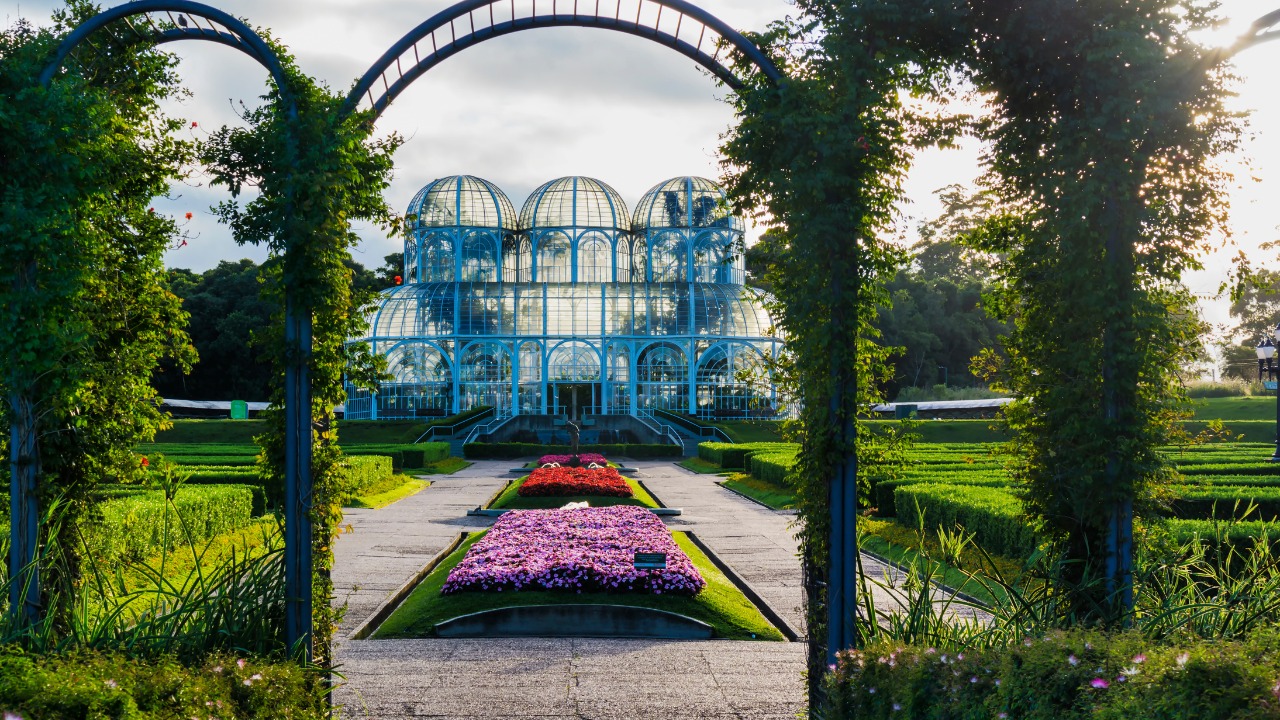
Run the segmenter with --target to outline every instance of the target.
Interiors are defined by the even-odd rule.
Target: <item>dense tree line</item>
[[[1007,324],[992,317],[984,307],[983,296],[993,288],[993,258],[966,245],[964,241],[995,209],[992,195],[950,184],[936,192],[945,207],[941,215],[918,226],[918,240],[910,249],[910,261],[885,285],[891,303],[879,307],[875,322],[882,344],[891,351],[888,360],[891,371],[883,386],[884,396],[891,399],[906,387],[931,387],[938,384],[964,388],[983,387],[987,384],[972,373],[971,361],[981,350],[998,348],[998,337],[1009,329]],[[768,269],[780,250],[776,236],[766,233],[758,243],[745,251],[750,283],[769,290]]]
[[[266,400],[274,383],[270,365],[260,347],[255,342],[255,334],[269,327],[278,308],[274,302],[261,296],[263,267],[246,258],[238,261],[224,261],[203,273],[177,268],[168,270],[169,289],[182,301],[182,307],[189,315],[188,333],[199,359],[186,373],[172,363],[164,364],[153,378],[153,385],[162,397],[207,400]],[[384,258],[384,266],[374,271],[352,260],[346,264],[353,274],[353,288],[358,293],[367,290],[377,291],[393,286],[402,271],[402,253],[395,253]]]

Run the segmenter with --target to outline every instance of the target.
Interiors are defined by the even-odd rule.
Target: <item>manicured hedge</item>
[[[101,517],[96,520],[87,521],[82,530],[90,555],[108,569],[117,563],[143,560],[160,554],[165,548],[165,517],[169,522],[168,551],[187,546],[189,533],[190,541],[197,544],[219,535],[247,526],[252,521],[255,487],[240,485],[184,485],[177,493],[171,507],[161,491],[149,491],[139,494],[107,500],[98,505]]]
[[[1010,492],[998,488],[969,485],[948,485],[928,483],[916,483],[898,486],[895,491],[895,506],[899,522],[910,528],[919,527],[923,514],[923,526],[930,531],[940,526],[949,529],[958,524],[974,534],[976,543],[988,552],[1015,557],[1026,557],[1036,548],[1036,538],[1023,513],[1021,501]]]
[[[346,496],[353,497],[369,494],[369,490],[379,485],[385,485],[394,474],[391,457],[376,455],[366,456],[348,456],[344,458],[345,473],[343,489]]]
[[[135,718],[139,720],[181,718],[220,718],[316,720],[330,718],[330,710],[324,698],[326,684],[294,663],[214,654],[196,667],[186,667],[170,657],[138,661],[121,656],[83,651],[58,655],[27,655],[11,644],[0,652],[0,714],[34,720],[77,718]]]
[[[1280,675],[1280,637],[1269,629],[1244,642],[1213,640],[1158,645],[1135,633],[1107,634],[1097,631],[1075,631],[1028,639],[1008,647],[969,648],[960,653],[920,646],[874,645],[864,650],[841,652],[834,672],[826,680],[831,707],[822,714],[827,720],[917,718],[944,720],[994,719],[1027,720],[1234,720],[1277,717],[1276,677]]]
[[[510,459],[547,454],[565,454],[570,452],[570,445],[549,445],[530,443],[469,443],[464,446],[464,456],[469,459]],[[594,444],[579,446],[579,452],[596,452],[611,458],[626,457],[635,459],[681,457],[682,453],[680,446],[660,444]]]
[[[759,451],[748,455],[749,474],[764,481],[783,486],[788,486],[787,477],[796,460],[797,452],[789,451],[770,452],[766,451]]]
[[[770,442],[748,443],[733,443],[706,442],[698,444],[698,457],[726,469],[747,469],[747,456],[752,453],[762,451],[778,452],[783,451],[798,451],[800,445],[793,443]]]
[[[1227,485],[1223,486],[1178,486],[1171,489],[1176,497],[1171,506],[1172,513],[1175,517],[1187,519],[1206,519],[1213,518],[1224,519],[1242,516],[1250,505],[1256,505],[1254,512],[1249,515],[1249,519],[1269,521],[1280,515],[1280,487],[1258,487]]]
[[[1273,464],[1217,462],[1213,463],[1177,463],[1178,471],[1185,475],[1237,475],[1278,476],[1280,468]]]
[[[344,446],[344,453],[349,456],[358,456],[379,455],[391,458],[393,467],[397,469],[407,468],[414,469],[425,467],[426,465],[449,457],[450,447],[447,442],[430,442],[415,444],[369,444],[354,446]]]
[[[971,475],[931,476],[908,476],[895,480],[882,480],[875,483],[873,494],[878,516],[893,517],[897,512],[895,494],[897,489],[904,486],[925,483],[949,485],[963,485],[1002,488],[1010,487],[1007,477],[975,473]]]

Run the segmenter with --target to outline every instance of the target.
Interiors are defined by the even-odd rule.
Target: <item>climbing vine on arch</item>
[[[353,296],[351,270],[345,262],[360,238],[351,230],[351,222],[364,219],[387,229],[394,225],[394,215],[383,199],[393,168],[392,155],[402,140],[395,134],[376,140],[366,113],[346,114],[343,109],[344,96],[330,91],[300,72],[284,48],[275,47],[289,81],[288,93],[297,110],[292,118],[278,88],[273,88],[266,104],[245,114],[246,127],[216,130],[201,152],[217,184],[226,185],[234,197],[216,209],[239,243],[265,244],[272,254],[266,265],[267,291],[283,309],[285,292],[313,318],[312,345],[307,365],[311,386],[312,495],[309,500],[313,550],[313,660],[322,665],[331,662],[331,638],[340,616],[331,606],[333,543],[340,531],[343,474],[333,408],[344,400],[343,372],[368,365],[368,356],[353,364],[347,339],[364,334],[363,298]],[[259,465],[267,479],[268,493],[278,502],[284,499],[285,385],[279,382],[273,392],[267,433],[257,439],[262,448]],[[280,376],[289,360],[282,315],[268,333],[266,344]],[[247,203],[239,200],[247,187],[255,187],[259,194]]]
[[[1015,323],[997,378],[1021,398],[1007,414],[1029,511],[1064,558],[1057,580],[1071,611],[1063,622],[1124,620],[1124,562],[1108,570],[1105,551],[1116,511],[1145,500],[1169,473],[1156,449],[1168,440],[1181,396],[1175,373],[1195,343],[1190,297],[1179,281],[1225,216],[1225,177],[1214,160],[1236,142],[1237,121],[1223,109],[1224,79],[1218,57],[1189,41],[1188,34],[1211,19],[1200,3],[1170,0],[1013,2],[1008,0],[800,0],[800,20],[776,25],[761,40],[789,76],[776,87],[759,79],[733,95],[739,121],[723,143],[732,198],[764,216],[787,249],[772,273],[780,328],[788,335],[790,373],[802,399],[803,441],[796,472],[803,523],[800,536],[808,577],[810,637],[824,638],[822,573],[830,568],[828,492],[835,469],[856,461],[867,434],[853,430],[858,404],[872,399],[883,354],[868,320],[886,299],[882,286],[904,259],[886,241],[914,147],[947,141],[964,129],[992,142],[985,166],[1009,211],[975,234],[975,242],[1004,254],[995,306]],[[904,104],[903,97],[940,100],[963,78],[989,97],[992,113],[982,118],[922,115],[929,102]],[[822,652],[811,652],[811,672],[822,673]]]

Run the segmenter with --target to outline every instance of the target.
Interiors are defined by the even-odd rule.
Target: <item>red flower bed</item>
[[[630,487],[614,468],[593,469],[565,467],[535,468],[528,478],[517,491],[520,496],[527,497],[591,495],[617,497],[631,497],[633,493]]]

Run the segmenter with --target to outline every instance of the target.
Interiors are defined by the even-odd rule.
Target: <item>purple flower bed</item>
[[[661,520],[647,509],[631,506],[597,508],[511,511],[501,516],[485,537],[475,543],[449,575],[442,589],[442,595],[464,591],[555,590],[582,592],[644,592],[695,595],[706,583]],[[662,570],[636,570],[633,566],[634,552],[662,552],[667,554],[667,568]]]
[[[538,464],[540,466],[553,463],[561,465],[567,465],[572,461],[573,455],[564,455],[550,454],[539,457]],[[584,466],[593,463],[603,466],[607,464],[607,460],[603,455],[596,453],[582,453],[578,455],[580,463]]]

